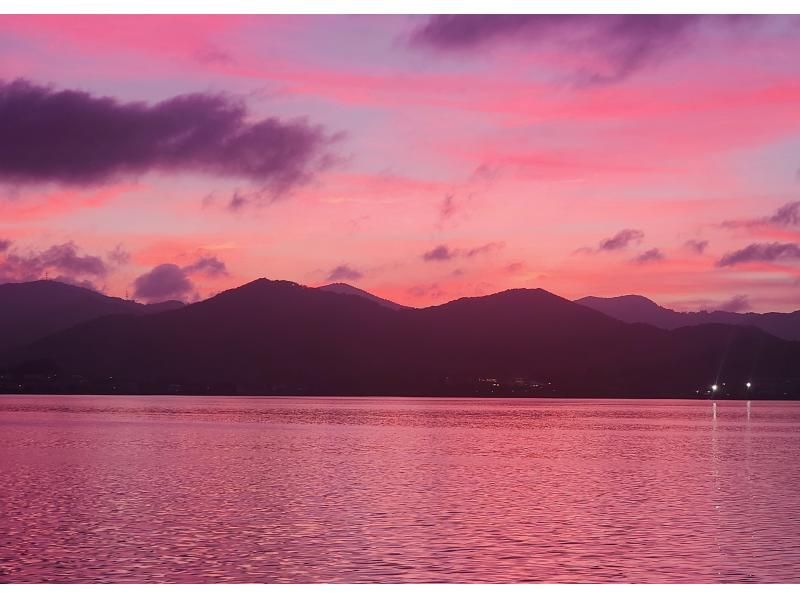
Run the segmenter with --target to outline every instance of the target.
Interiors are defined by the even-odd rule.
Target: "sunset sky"
[[[800,19],[792,17],[616,17],[552,16],[155,16],[0,16],[0,283],[52,277],[147,302],[172,298],[195,300],[260,277],[317,285],[343,281],[405,305],[422,306],[513,288],[538,286],[568,298],[642,294],[674,309],[800,310]]]

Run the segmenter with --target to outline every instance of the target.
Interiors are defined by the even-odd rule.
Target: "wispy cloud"
[[[751,309],[751,304],[747,295],[743,294],[738,294],[726,301],[720,302],[713,308],[720,311],[743,312]]]
[[[741,228],[756,227],[768,225],[773,225],[781,227],[792,227],[800,225],[800,201],[795,201],[783,205],[776,209],[774,213],[769,216],[755,219],[733,220],[723,221],[722,226],[726,228]]]
[[[771,243],[754,243],[736,251],[725,254],[717,263],[717,267],[727,267],[742,263],[753,262],[773,262],[800,259],[800,246],[795,243],[782,243],[775,242]]]
[[[552,45],[589,52],[603,57],[610,66],[604,73],[595,69],[583,73],[582,80],[587,83],[610,83],[619,81],[685,47],[687,39],[701,23],[710,23],[722,27],[751,22],[753,17],[708,16],[698,15],[563,15],[500,14],[492,15],[464,14],[431,16],[412,36],[412,44],[441,51],[466,51],[509,40],[515,40],[541,47]]]
[[[709,245],[709,241],[706,240],[690,239],[684,245],[688,250],[694,253],[699,254],[703,254]]]
[[[460,257],[468,259],[487,254],[502,248],[504,244],[500,242],[492,242],[466,249],[455,249],[443,244],[437,246],[421,255],[424,261],[448,261]]]
[[[225,263],[214,256],[205,256],[199,258],[194,262],[183,268],[184,272],[187,274],[199,273],[212,278],[228,276],[229,274]]]
[[[662,251],[656,248],[652,248],[638,255],[633,261],[639,264],[644,264],[664,260],[665,256]]]
[[[597,251],[616,251],[628,248],[630,245],[640,243],[644,238],[644,234],[641,230],[631,229],[625,229],[620,231],[613,236],[603,240],[599,243]]]
[[[341,281],[345,280],[354,281],[363,278],[363,273],[347,264],[341,264],[331,270],[326,280],[333,282],[334,281]]]

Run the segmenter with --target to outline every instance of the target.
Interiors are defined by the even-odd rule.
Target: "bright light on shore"
[[[746,385],[746,386],[748,389],[751,388],[752,385],[751,382],[747,382]]]
[[[711,384],[711,390],[714,392],[718,390],[718,386],[717,384],[713,384],[712,386]]]

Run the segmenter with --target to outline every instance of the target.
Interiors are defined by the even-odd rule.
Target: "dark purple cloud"
[[[18,183],[58,182],[80,184],[101,182],[120,175],[138,174],[153,170],[198,172],[248,179],[278,192],[306,180],[329,160],[326,151],[334,137],[304,120],[282,121],[275,118],[251,120],[243,103],[226,96],[199,93],[179,96],[154,104],[121,102],[113,98],[94,96],[78,90],[56,90],[20,79],[0,84],[0,179]]]
[[[346,264],[342,264],[332,269],[327,278],[328,281],[337,281],[348,280],[353,281],[361,279],[363,277],[363,273],[353,268]]]
[[[474,247],[469,249],[453,249],[444,244],[439,245],[422,255],[422,259],[426,261],[448,261],[457,257],[472,258],[503,248],[504,244],[499,242],[491,242],[483,245]]]
[[[442,244],[423,254],[422,259],[426,261],[447,261],[452,259],[457,256],[457,251],[452,250],[447,246]]]
[[[740,263],[753,262],[770,262],[800,259],[800,246],[795,243],[784,243],[774,242],[772,243],[753,243],[739,250],[726,254],[718,261],[717,266],[720,267],[732,266]]]
[[[791,227],[800,225],[800,201],[796,201],[785,204],[777,209],[771,216],[748,220],[734,220],[722,222],[722,226],[726,228],[737,228],[756,227],[766,225],[774,225],[782,227]]]
[[[708,247],[709,241],[705,240],[689,239],[685,244],[686,248],[695,253],[699,254],[703,254]]]
[[[187,266],[181,267],[171,263],[160,264],[148,272],[137,277],[133,282],[134,290],[134,298],[150,302],[157,302],[169,300],[189,301],[196,295],[195,288],[190,276],[198,274],[212,278],[221,277],[229,275],[226,264],[214,256],[203,256]]]
[[[11,245],[11,241],[7,239],[0,239],[0,252],[5,252]]]
[[[205,256],[198,259],[190,265],[184,267],[183,269],[186,274],[190,274],[199,273],[209,277],[223,277],[229,275],[225,263],[214,256]]]
[[[89,255],[80,255],[77,246],[73,241],[58,245],[54,245],[43,251],[31,251],[26,254],[16,253],[5,253],[3,259],[0,263],[0,282],[17,282],[35,280],[47,278],[94,287],[95,285],[87,279],[82,280],[78,277],[88,277],[96,280],[103,279],[108,271],[108,267],[101,257]]]
[[[598,247],[598,251],[615,251],[624,249],[631,245],[640,243],[644,239],[644,234],[641,230],[629,229],[624,229],[615,234],[615,235],[600,242]]]
[[[194,286],[184,269],[174,264],[166,263],[157,266],[150,271],[136,278],[133,283],[134,287],[133,297],[148,302],[159,302],[169,300],[178,300],[187,301],[194,290]]]
[[[795,226],[800,225],[800,200],[782,205],[773,215],[768,218],[768,222],[783,226]]]
[[[660,261],[665,259],[665,255],[660,250],[656,248],[652,248],[638,255],[634,260],[637,263],[642,264]]]
[[[412,36],[412,44],[445,51],[469,50],[512,39],[540,46],[551,44],[590,51],[605,58],[610,65],[610,73],[585,73],[586,81],[592,83],[612,82],[623,78],[670,53],[681,49],[693,29],[702,22],[711,22],[728,26],[733,22],[750,20],[746,17],[688,15],[550,15],[545,14],[491,15],[464,14],[431,16]]]

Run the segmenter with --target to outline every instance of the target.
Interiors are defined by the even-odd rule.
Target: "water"
[[[538,582],[800,582],[800,402],[760,403],[691,401],[619,400],[267,399],[188,397],[0,397],[0,582]]]

